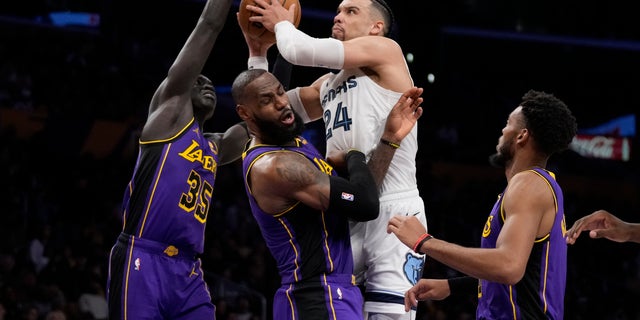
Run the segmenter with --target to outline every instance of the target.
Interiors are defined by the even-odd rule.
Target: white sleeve
[[[286,60],[295,65],[317,67],[324,67],[334,69],[342,69],[344,62],[344,47],[341,41],[333,38],[315,38],[311,37],[299,30],[290,22],[285,20],[277,23],[274,28],[276,35],[277,46],[280,53]]]
[[[267,57],[261,56],[251,56],[253,57],[249,57],[247,63],[248,69],[261,69],[269,71],[268,70],[268,62]]]
[[[311,122],[311,120],[300,98],[299,91],[300,93],[300,87],[298,87],[287,91],[288,99],[289,97],[289,102],[292,108],[301,118],[305,124]]]

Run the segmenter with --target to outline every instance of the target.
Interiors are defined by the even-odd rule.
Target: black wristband
[[[433,237],[433,236],[427,233],[426,232],[414,246],[413,250],[417,253],[425,253],[426,255],[426,252],[421,252],[420,250],[424,243],[429,240],[434,238]]]
[[[475,287],[477,289],[478,282],[475,278],[467,276],[463,276],[461,277],[447,278],[450,290],[450,294],[473,291]]]

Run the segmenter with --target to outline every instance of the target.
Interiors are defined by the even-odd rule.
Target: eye
[[[261,106],[262,105],[267,105],[271,103],[272,99],[269,95],[268,97],[262,97],[259,102]]]

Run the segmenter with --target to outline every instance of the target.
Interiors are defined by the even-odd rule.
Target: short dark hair
[[[521,105],[526,128],[530,131],[539,149],[543,152],[548,155],[567,149],[577,132],[577,124],[576,119],[565,103],[558,98],[551,94],[540,91],[530,90],[522,97]]]
[[[385,25],[384,35],[386,36],[390,35],[393,30],[394,25],[395,21],[395,18],[392,11],[390,6],[383,0],[371,0],[373,5],[375,9],[381,13],[383,17]]]
[[[243,101],[244,95],[244,91],[247,85],[268,71],[261,69],[250,69],[242,72],[237,76],[233,82],[231,91],[233,99],[236,104],[242,104],[244,100]]]

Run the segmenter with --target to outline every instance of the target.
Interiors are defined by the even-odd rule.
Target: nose
[[[334,17],[333,22],[334,24],[340,22],[341,20],[341,12],[338,12]]]
[[[283,95],[278,95],[276,98],[276,107],[280,110],[284,109],[284,108],[288,107],[289,103],[288,96],[285,94],[281,94]]]

